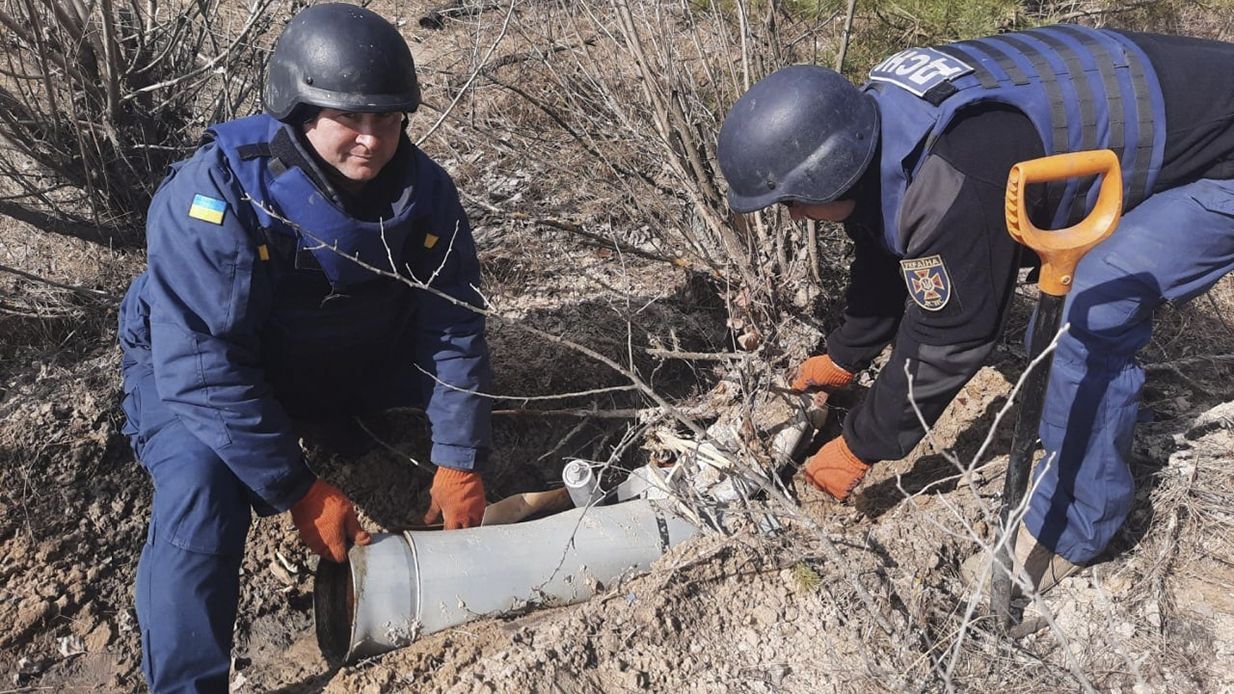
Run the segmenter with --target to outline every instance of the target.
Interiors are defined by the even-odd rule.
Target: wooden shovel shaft
[[[1065,298],[1073,283],[1076,266],[1083,256],[1112,233],[1121,214],[1123,192],[1121,170],[1117,156],[1110,149],[1057,155],[1019,163],[1009,173],[1006,197],[1006,213],[1008,232],[1014,239],[1035,251],[1041,257],[1042,267],[1039,283],[1041,294],[1035,318],[1030,349],[1030,363],[1043,353],[1053,340],[1060,327]],[[1002,626],[1010,628],[1017,620],[1011,609],[1011,574],[1017,529],[1010,514],[1022,504],[1026,492],[1052,363],[1052,355],[1028,374],[1020,398],[1020,406],[1005,478],[999,526],[1004,534],[995,558],[991,591],[991,609]],[[1071,227],[1054,231],[1040,230],[1030,222],[1026,197],[1027,185],[1098,174],[1105,175],[1094,208],[1085,219]]]
[[[996,553],[991,591],[991,608],[1003,626],[1011,626],[1016,622],[1011,610],[1012,585],[1010,573],[1016,535],[1014,526],[1011,522],[1011,514],[1023,501],[1027,489],[1033,456],[1038,437],[1038,432],[1053,355],[1049,355],[1043,364],[1038,364],[1028,375],[1021,392],[1020,405],[1005,477],[999,525],[1008,535]],[[1031,359],[1035,359],[1049,346],[1060,326],[1064,297],[1042,293],[1038,304],[1030,348]]]

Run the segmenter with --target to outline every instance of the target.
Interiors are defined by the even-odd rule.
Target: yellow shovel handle
[[[1076,265],[1085,253],[1111,234],[1118,223],[1122,211],[1123,184],[1118,157],[1110,150],[1093,150],[1044,157],[1016,164],[1010,171],[1006,193],[1006,220],[1009,233],[1018,242],[1028,246],[1040,256],[1042,263],[1039,285],[1041,292],[1065,297],[1072,283]],[[1055,181],[1104,173],[1096,204],[1089,216],[1073,226],[1058,230],[1041,230],[1029,221],[1025,192],[1028,184]]]

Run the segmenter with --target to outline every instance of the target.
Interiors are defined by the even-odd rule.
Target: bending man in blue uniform
[[[415,404],[425,407],[432,430],[431,460],[437,465],[429,520],[442,513],[447,529],[477,525],[486,506],[480,474],[490,443],[490,403],[473,392],[488,390],[490,369],[482,316],[468,307],[480,305],[478,262],[467,219],[450,176],[411,143],[403,129],[421,99],[410,50],[394,26],[365,8],[330,3],[304,9],[292,20],[275,46],[266,78],[264,103],[267,113],[212,126],[196,154],[174,166],[151,202],[148,219],[148,269],[134,281],[123,302],[120,319],[127,430],[135,451],[154,481],[153,510],[135,585],[145,674],[152,691],[226,691],[239,587],[239,570],[251,514],[290,512],[304,542],[328,560],[344,561],[349,544],[369,542],[347,497],[310,471],[294,430],[393,406]],[[425,290],[390,277],[397,274],[429,285]]]
[[[1134,356],[1149,341],[1153,309],[1164,301],[1183,302],[1204,291],[1234,266],[1234,45],[1195,39],[1062,25],[897,53],[877,65],[860,89],[829,69],[798,65],[772,73],[736,102],[719,132],[718,161],[729,184],[728,203],[738,213],[783,203],[793,217],[842,222],[855,247],[843,323],[828,336],[826,352],[800,365],[795,388],[843,388],[890,342],[894,350],[866,397],[847,417],[841,434],[808,460],[803,472],[809,481],[838,499],[849,497],[874,462],[905,457],[925,435],[912,400],[930,426],[991,352],[1003,327],[1020,265],[1036,259],[1007,235],[1003,209],[1007,173],[1015,163],[1055,153],[1108,148],[1120,155],[1127,211],[1116,233],[1082,259],[1063,312],[1071,330],[1058,344],[1039,434],[1050,464],[1037,466],[1039,483],[1016,541],[1016,557],[1041,591],[1102,553],[1128,515],[1134,494],[1128,459],[1143,376]],[[1040,191],[1032,201],[1036,224],[1058,228],[1081,219],[1098,193],[1092,181],[1073,181]]]

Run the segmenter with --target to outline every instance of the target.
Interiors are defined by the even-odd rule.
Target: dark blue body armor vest
[[[402,194],[394,204],[392,217],[375,223],[355,219],[327,197],[300,166],[291,166],[272,157],[270,145],[282,129],[290,127],[266,115],[257,115],[213,126],[207,131],[221,147],[242,188],[247,193],[261,229],[297,239],[296,256],[309,255],[331,285],[341,288],[370,281],[378,277],[368,266],[387,272],[394,272],[411,231],[416,208],[415,191],[418,151],[409,158],[401,182]],[[311,161],[311,155],[302,149],[300,138],[290,136],[283,140],[296,149],[302,161]]]
[[[427,181],[417,181],[418,174],[430,175],[436,168],[418,165],[423,154],[413,148],[399,183],[402,193],[392,206],[393,218],[372,223],[356,219],[330,200],[298,165],[288,165],[272,154],[270,144],[285,125],[264,114],[216,125],[209,130],[249,200],[260,233],[253,241],[265,245],[273,293],[269,317],[262,329],[263,361],[269,379],[294,415],[297,403],[311,403],[313,414],[322,414],[323,402],[348,408],[348,393],[374,377],[369,370],[380,365],[409,361],[409,332],[415,308],[414,292],[408,285],[370,270],[406,273],[407,253],[423,247],[431,205],[417,204],[416,192],[434,189]],[[294,136],[282,140],[302,146]]]
[[[1046,154],[1109,148],[1121,157],[1125,210],[1133,207],[1149,195],[1162,164],[1166,129],[1164,104],[1158,80],[1144,52],[1126,37],[1116,32],[1070,25],[1060,25],[921,49],[909,49],[889,57],[875,67],[863,89],[877,100],[881,117],[882,244],[893,255],[904,256],[906,242],[898,226],[903,196],[934,142],[963,108],[982,103],[1002,103],[1022,111],[1031,121],[1042,139]],[[1092,177],[1067,181],[1053,198],[1059,200],[1050,223],[1056,228],[1076,220],[1090,208],[1098,191]]]

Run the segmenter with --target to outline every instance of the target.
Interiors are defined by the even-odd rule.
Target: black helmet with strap
[[[879,116],[874,99],[833,70],[817,66],[797,65],[780,69],[756,83],[734,105],[726,117],[719,133],[717,154],[721,170],[729,184],[728,201],[734,212],[752,212],[780,202],[824,203],[834,201],[850,190],[868,167],[877,148]]]
[[[267,70],[263,101],[264,108],[278,120],[293,121],[303,105],[357,112],[414,112],[420,104],[420,90],[411,53],[404,39],[392,24],[372,11],[351,4],[332,3],[311,6],[301,11],[292,19],[276,42]]]

